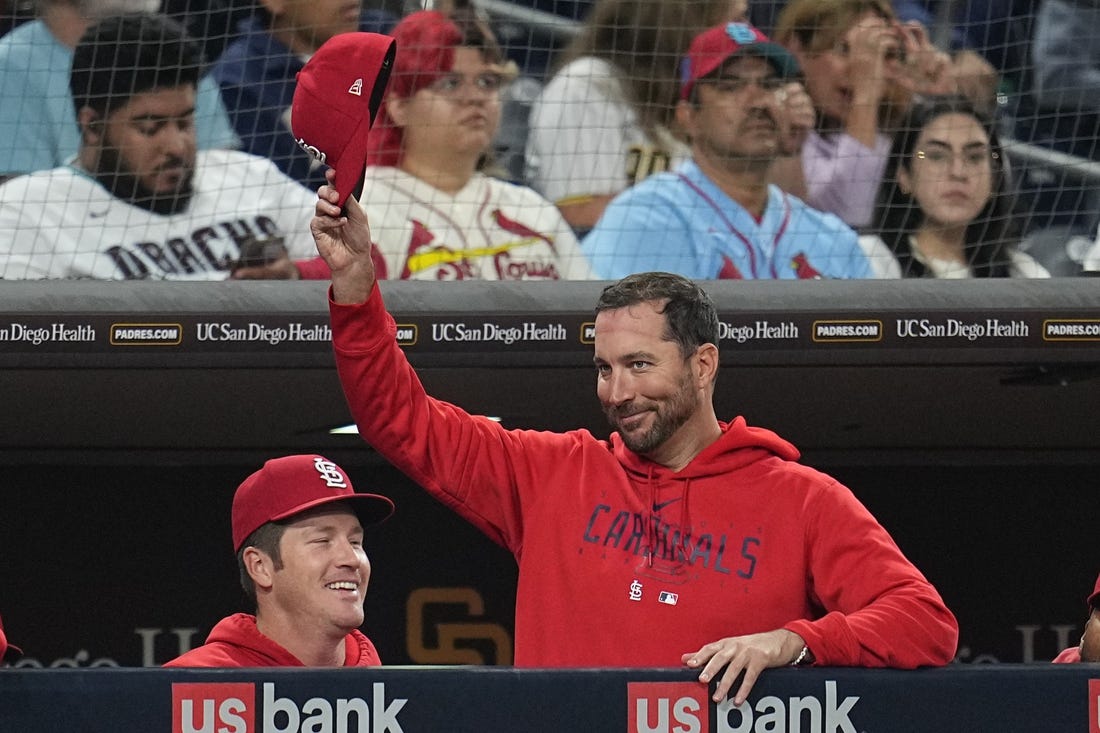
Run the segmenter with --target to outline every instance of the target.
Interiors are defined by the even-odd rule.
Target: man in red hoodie
[[[1100,662],[1100,575],[1098,575],[1092,593],[1087,599],[1087,607],[1089,614],[1080,642],[1078,646],[1065,649],[1056,656],[1053,663]]]
[[[238,487],[232,504],[232,531],[242,586],[256,606],[256,616],[239,612],[224,619],[215,626],[204,644],[167,663],[165,667],[377,666],[382,663],[372,642],[357,629],[364,623],[363,603],[371,568],[363,547],[364,527],[382,521],[393,512],[393,502],[382,496],[355,492],[344,470],[320,455],[295,455],[269,460]]]
[[[437,498],[512,552],[519,565],[515,628],[515,663],[520,666],[563,667],[635,666],[696,668],[703,684],[716,683],[713,699],[721,701],[744,672],[733,699],[740,706],[763,669],[793,664],[910,668],[951,662],[958,639],[958,623],[937,592],[849,490],[830,477],[797,463],[798,449],[769,430],[717,419],[712,402],[719,361],[717,311],[708,296],[689,279],[664,273],[633,274],[603,290],[595,321],[596,393],[616,434],[602,441],[583,429],[564,433],[512,430],[427,395],[396,341],[396,327],[377,288],[368,221],[354,196],[345,201],[332,185],[321,187],[311,228],[319,251],[331,269],[330,312],[338,373],[361,435],[382,455]]]

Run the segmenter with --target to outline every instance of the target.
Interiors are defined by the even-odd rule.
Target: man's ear
[[[403,128],[407,126],[408,118],[408,99],[396,96],[390,96],[386,101],[386,110],[393,122],[395,126]]]
[[[694,375],[696,379],[697,387],[704,387],[713,384],[716,379],[719,363],[719,348],[713,344],[707,343],[699,346],[696,352],[694,361],[695,367]]]
[[[271,589],[275,568],[271,557],[257,548],[249,546],[243,552],[242,557],[245,568],[257,589]]]
[[[77,119],[81,132],[83,142],[87,145],[100,145],[103,141],[103,134],[104,120],[99,113],[90,107],[86,106],[81,108],[77,114]]]

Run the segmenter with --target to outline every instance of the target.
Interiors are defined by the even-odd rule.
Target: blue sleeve
[[[842,251],[846,253],[848,265],[848,277],[852,279],[871,279],[876,277],[872,268],[871,263],[863,249],[859,244],[858,234],[845,224],[842,230],[838,232],[836,239],[838,245],[843,247]]]
[[[200,79],[197,92],[196,109],[196,126],[197,144],[200,149],[238,149],[241,143],[230,122],[229,116],[217,83],[212,75],[207,74]]]
[[[693,243],[692,228],[683,208],[675,205],[673,200],[657,192],[657,181],[652,179],[644,184],[626,191],[613,199],[596,225],[582,241],[582,250],[588,258],[597,277],[601,279],[618,279],[637,272],[662,271],[680,274],[686,277],[703,279],[716,277],[696,255]]]
[[[67,124],[75,127],[76,123],[70,95],[61,100],[53,100],[47,78],[49,72],[7,67],[0,59],[0,174],[16,174],[48,169],[63,163],[59,127]],[[69,115],[63,119],[55,119],[55,115],[67,111]]]
[[[807,225],[818,229],[820,233],[817,241],[828,265],[827,277],[842,279],[868,279],[876,277],[871,263],[860,244],[857,232],[836,215],[829,213],[815,211],[807,207],[802,209],[802,214]]]

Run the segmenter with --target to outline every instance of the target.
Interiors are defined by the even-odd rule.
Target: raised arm
[[[309,225],[319,253],[331,270],[332,296],[335,303],[345,305],[364,303],[373,289],[376,279],[374,263],[371,256],[372,244],[367,216],[353,195],[348,197],[343,208],[338,205],[339,193],[331,184],[331,172],[330,183],[319,188],[315,214]]]

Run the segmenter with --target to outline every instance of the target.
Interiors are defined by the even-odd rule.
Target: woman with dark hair
[[[873,255],[871,260],[882,276],[953,278],[990,277],[1045,278],[1050,274],[1031,257],[1017,249],[1019,223],[1015,213],[1007,162],[992,123],[981,115],[967,98],[953,95],[917,99],[894,138],[873,220],[878,224],[878,235],[861,238],[865,248],[885,246],[893,255],[892,260]]]
[[[585,279],[593,277],[575,236],[556,207],[529,188],[502,181],[485,173],[492,141],[501,121],[501,88],[515,73],[488,27],[468,8],[457,8],[451,16],[435,11],[414,12],[400,21],[393,30],[397,51],[384,102],[369,142],[364,188],[360,200],[369,218],[379,276],[394,279],[488,279],[492,280]]]

